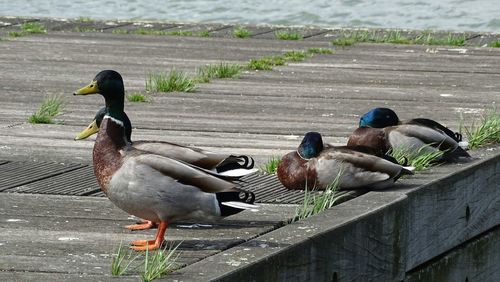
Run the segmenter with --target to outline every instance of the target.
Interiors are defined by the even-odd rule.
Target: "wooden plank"
[[[12,161],[0,167],[0,191],[2,191],[15,187],[54,176],[83,167],[85,165],[77,164],[65,164],[49,162],[33,162],[31,161],[17,162]]]
[[[409,230],[410,234],[418,234],[418,236],[411,236],[408,245],[407,271],[444,252],[499,224],[500,220],[500,170],[499,162],[500,155],[468,169],[459,171],[450,177],[429,185],[425,189],[421,189],[408,193],[409,204],[408,211]],[[446,186],[446,190],[441,188]]]
[[[100,275],[80,274],[82,273],[75,274],[57,273],[51,272],[47,273],[37,272],[13,271],[2,271],[0,274],[0,278],[5,281],[47,281],[58,282],[77,281],[82,282],[86,281],[90,282],[101,281],[104,279],[112,280],[110,272],[105,275]],[[137,276],[121,276],[119,281],[125,281],[136,282],[141,279]],[[115,280],[118,278],[114,278]]]
[[[500,252],[497,251],[500,249],[500,227],[493,230],[458,247],[452,251],[432,262],[409,272],[406,277],[405,281],[459,281],[463,280],[470,281],[500,281],[500,269],[497,264],[500,260]]]
[[[155,235],[155,230],[132,232],[122,227],[133,222],[132,218],[112,205],[107,199],[102,198],[17,194],[9,194],[1,193],[0,198],[0,245],[2,249],[0,256],[0,277],[10,277],[14,274],[3,276],[4,272],[56,273],[60,274],[105,275],[109,274],[110,260],[121,242],[127,243],[139,239],[151,239]],[[179,264],[190,264],[274,229],[286,222],[294,214],[295,206],[278,206],[262,205],[258,212],[247,211],[217,222],[202,222],[208,227],[192,227],[192,222],[173,223],[167,232],[166,238],[170,244],[174,242],[181,243]]]

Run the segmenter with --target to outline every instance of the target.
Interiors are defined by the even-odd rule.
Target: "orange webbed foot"
[[[162,242],[157,243],[155,240],[138,240],[140,241],[144,241],[145,244],[141,245],[134,245],[130,247],[132,249],[136,251],[144,251],[149,250],[149,251],[158,249],[161,247],[162,243]],[[136,242],[138,241],[133,241]]]
[[[128,225],[124,227],[126,228],[133,231],[136,230],[144,230],[151,229],[157,227],[157,224],[151,221],[142,221],[138,224]]]
[[[150,245],[150,246],[155,244],[156,240],[137,240],[132,242],[131,241],[130,245],[135,246],[143,246]]]
[[[164,234],[166,230],[168,225],[166,221],[161,221],[163,222],[160,222],[156,236],[154,240],[137,240],[132,242],[130,248],[137,251],[142,251],[159,249],[161,246],[164,240]]]

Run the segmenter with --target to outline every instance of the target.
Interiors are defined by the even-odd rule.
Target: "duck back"
[[[372,153],[384,155],[390,148],[385,131],[381,128],[362,127],[355,130],[348,139],[347,146],[352,147],[369,147],[375,151]]]

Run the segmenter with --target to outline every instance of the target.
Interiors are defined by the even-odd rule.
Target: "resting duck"
[[[100,72],[89,85],[76,91],[73,95],[101,94],[105,98],[106,106],[106,113],[100,126],[100,130],[93,148],[93,158],[94,172],[101,189],[115,205],[128,213],[150,221],[160,223],[154,240],[139,240],[131,243],[133,250],[151,250],[160,248],[164,239],[164,235],[169,223],[173,221],[198,218],[211,219],[228,216],[256,206],[253,205],[255,197],[252,193],[238,190],[237,176],[225,176],[182,161],[134,148],[127,140],[124,123],[126,119],[124,111],[124,87],[121,75],[115,71],[107,70]]]
[[[398,164],[371,154],[368,154],[346,146],[342,147],[337,147],[328,145],[324,147],[321,135],[317,132],[307,132],[297,150],[286,154],[282,159],[278,167],[277,174],[280,181],[287,189],[318,189],[322,190],[332,183],[339,173],[341,173],[339,185],[340,189],[356,189],[360,188],[381,189],[391,186],[402,174],[412,174],[411,168],[406,168]]]
[[[452,131],[435,121],[423,118],[415,119],[404,122],[400,122],[395,112],[387,108],[376,108],[361,116],[359,124],[359,128],[354,131],[349,138],[347,145],[352,146],[360,145],[370,147],[382,153],[386,153],[392,148],[399,148],[413,152],[430,153],[440,150],[443,154],[439,161],[450,162],[469,159],[470,155],[461,147],[461,135]]]
[[[448,128],[441,124],[433,120],[424,118],[417,118],[404,121],[400,121],[398,116],[392,109],[388,108],[374,108],[368,112],[363,115],[360,119],[359,123],[359,127],[363,127],[382,128],[386,127],[399,125],[404,124],[412,124],[424,126],[437,130],[441,131],[453,139],[457,142],[462,142],[462,136],[459,132],[454,132]]]

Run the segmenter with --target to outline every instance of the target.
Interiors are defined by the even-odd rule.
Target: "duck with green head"
[[[406,168],[398,164],[354,148],[346,146],[339,146],[323,145],[322,136],[317,132],[307,132],[297,150],[286,154],[282,159],[278,167],[277,174],[280,181],[287,189],[318,189],[322,190],[332,183],[340,172],[339,188],[344,189],[358,189],[362,188],[375,189],[383,189],[392,186],[399,177],[404,174],[412,174],[412,168]]]
[[[132,248],[136,250],[158,249],[162,244],[167,227],[170,222],[187,219],[213,219],[231,215],[253,207],[255,197],[252,193],[239,190],[237,182],[238,176],[225,176],[179,160],[134,148],[127,139],[125,124],[126,116],[124,112],[124,89],[122,77],[118,72],[110,70],[100,71],[89,85],[76,91],[74,95],[100,94],[105,98],[106,110],[93,150],[93,160],[94,172],[101,189],[115,205],[128,213],[150,221],[160,223],[154,240],[140,240],[132,242]]]
[[[418,154],[426,154],[442,150],[443,154],[439,161],[452,162],[470,159],[470,156],[461,146],[467,143],[462,141],[461,135],[452,131],[434,120],[419,118],[401,122],[396,114],[393,110],[386,108],[374,108],[361,117],[359,123],[359,128],[354,131],[349,138],[347,145],[352,146],[360,145],[370,147],[384,154],[394,148],[400,149]]]
[[[219,154],[198,148],[183,146],[178,144],[162,141],[143,140],[131,142],[132,126],[130,120],[125,112],[124,114],[124,124],[127,140],[135,149],[176,159],[225,175],[231,175],[236,176],[240,174],[245,175],[258,170],[253,168],[254,164],[253,158],[243,155],[233,155]],[[106,107],[102,107],[96,114],[93,121],[75,137],[75,141],[85,139],[99,132],[99,128],[106,113]],[[131,230],[143,230],[156,227],[156,223],[148,221],[140,221],[138,224],[128,225],[124,227]]]

